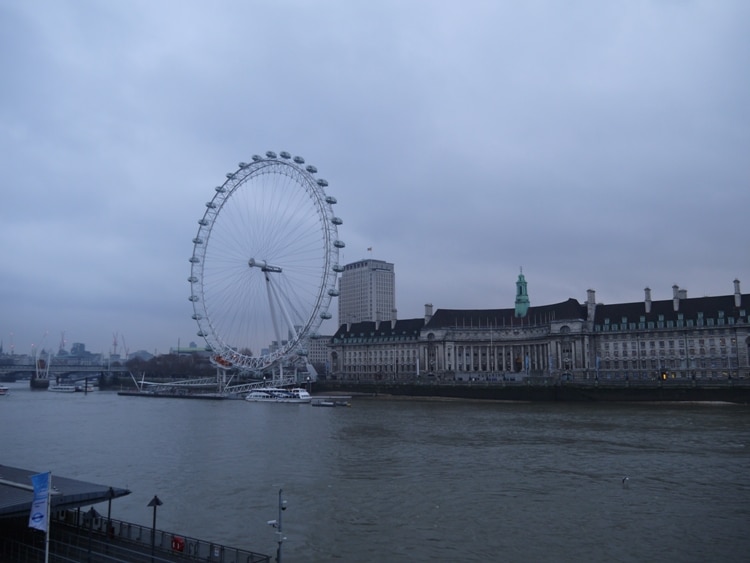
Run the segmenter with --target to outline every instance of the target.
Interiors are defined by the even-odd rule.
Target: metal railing
[[[81,562],[104,563],[157,563],[201,561],[215,563],[270,563],[270,556],[132,523],[83,512],[78,509],[54,513],[50,523],[49,558],[50,563],[77,563]],[[45,558],[44,534],[26,527],[28,523],[19,521],[8,526],[0,535],[0,561],[14,561],[43,562]]]

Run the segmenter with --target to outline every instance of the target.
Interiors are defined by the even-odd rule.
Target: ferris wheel
[[[316,334],[322,322],[332,317],[329,308],[332,298],[338,295],[336,280],[343,268],[338,263],[339,249],[345,246],[338,236],[337,227],[343,223],[332,211],[337,199],[326,195],[327,180],[316,178],[317,169],[299,156],[269,151],[263,156],[254,155],[250,163],[241,162],[237,170],[226,174],[226,180],[215,188],[215,194],[208,203],[193,242],[190,281],[193,318],[198,324],[198,336],[204,338],[212,351],[213,361],[221,367],[235,367],[246,370],[262,370],[290,359],[306,355],[307,338]]]

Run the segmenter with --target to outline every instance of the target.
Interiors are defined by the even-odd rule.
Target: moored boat
[[[297,403],[310,403],[312,399],[311,395],[304,389],[300,388],[294,388],[288,389],[271,387],[269,388],[260,388],[250,391],[244,399],[251,402]]]
[[[331,398],[321,398],[317,399],[313,398],[311,404],[312,406],[319,407],[347,407],[351,406],[350,402],[345,400],[335,400]]]
[[[71,384],[50,384],[47,391],[66,393],[74,393],[76,390],[76,386]]]
[[[3,396],[9,394],[10,390],[7,386],[1,385],[0,386],[0,396]]]

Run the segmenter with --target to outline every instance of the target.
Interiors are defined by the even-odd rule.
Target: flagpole
[[[52,479],[52,475],[50,470],[49,477],[47,493],[47,498],[46,505],[47,503],[46,516],[47,528],[45,532],[45,563],[49,563],[49,553],[50,535],[50,531],[51,501]]]

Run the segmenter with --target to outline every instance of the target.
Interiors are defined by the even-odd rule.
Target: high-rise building
[[[338,305],[339,325],[367,321],[388,321],[396,319],[395,296],[395,280],[394,265],[381,260],[367,259],[345,265],[339,281],[339,290]]]

